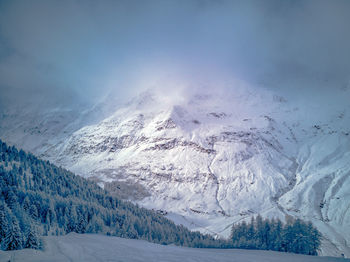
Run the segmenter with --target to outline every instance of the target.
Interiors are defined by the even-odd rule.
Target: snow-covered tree
[[[0,246],[5,236],[8,229],[7,211],[8,208],[7,207],[5,202],[1,200],[0,201]]]
[[[41,242],[39,237],[38,236],[37,231],[34,227],[30,227],[28,231],[27,232],[26,239],[24,247],[27,248],[40,249],[41,247]]]
[[[5,236],[5,237],[2,242],[2,248],[5,250],[14,250],[21,249],[22,247],[22,243],[23,239],[19,225],[17,219],[13,216],[12,215],[11,222],[8,226]]]
[[[281,221],[273,219],[271,220],[267,219],[263,220],[259,214],[256,219],[252,219],[250,225],[243,221],[243,222],[232,226],[230,239],[231,239],[233,247],[255,249],[264,249],[297,253],[313,255],[317,255],[318,247],[319,249],[321,235],[317,229],[313,227],[312,223],[306,223],[299,219],[294,219],[290,217],[285,218],[287,222],[284,226]]]

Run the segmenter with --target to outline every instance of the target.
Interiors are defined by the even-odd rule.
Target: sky
[[[166,93],[185,94],[204,89],[212,89],[229,79],[240,79],[257,86],[268,86],[280,92],[298,93],[303,90],[313,92],[322,86],[334,88],[333,84],[348,85],[350,78],[350,1],[344,0],[228,0],[117,0],[113,1],[73,0],[31,0],[0,0],[0,107],[19,105],[24,102],[43,105],[64,104],[94,103],[108,94],[122,98],[128,98],[145,89],[154,87]],[[314,83],[309,85],[301,82]]]

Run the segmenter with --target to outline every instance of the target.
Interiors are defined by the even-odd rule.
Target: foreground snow
[[[208,249],[198,249],[173,246],[163,246],[139,240],[134,240],[91,234],[80,234],[72,233],[68,235],[59,237],[45,237],[45,251],[40,251],[27,249],[18,251],[0,251],[0,262],[5,261],[68,261],[158,261],[202,261],[277,261],[292,262],[297,261],[301,262],[328,261],[350,261],[347,259],[328,257],[317,257],[269,251],[243,250],[236,249],[232,250]]]

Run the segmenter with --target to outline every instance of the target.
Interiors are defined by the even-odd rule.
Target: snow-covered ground
[[[45,247],[44,251],[40,251],[28,249],[16,251],[0,251],[0,262],[18,262],[22,261],[29,262],[33,261],[38,262],[43,261],[58,262],[75,261],[80,262],[111,261],[130,262],[135,261],[146,262],[175,262],[179,261],[200,262],[224,261],[237,262],[278,262],[282,261],[287,262],[311,262],[350,261],[350,260],[331,257],[317,257],[270,251],[245,250],[237,249],[226,250],[220,249],[202,249],[188,248],[173,246],[164,246],[140,240],[135,240],[91,234],[81,234],[71,233],[65,236],[55,237],[50,236],[44,238]]]

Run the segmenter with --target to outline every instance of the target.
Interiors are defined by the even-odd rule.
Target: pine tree
[[[251,240],[254,240],[255,238],[256,233],[255,226],[255,221],[254,216],[252,216],[250,224],[248,225],[247,238]]]
[[[36,231],[34,227],[30,227],[27,233],[26,241],[24,247],[27,248],[40,249],[41,246],[41,242]]]
[[[77,224],[77,214],[75,206],[71,206],[70,209],[70,213],[67,219],[68,220],[67,229],[66,233],[72,232],[76,232]]]
[[[29,212],[31,204],[28,196],[26,196],[23,201],[22,206],[26,212]]]
[[[271,249],[277,251],[282,251],[282,234],[283,226],[282,222],[278,219],[273,223],[273,228],[271,236],[272,241],[271,245]]]
[[[36,205],[32,204],[31,204],[29,208],[29,213],[31,217],[35,220],[37,220],[39,216],[38,210]]]
[[[85,233],[86,231],[87,223],[83,214],[80,214],[78,218],[78,223],[76,227],[76,232],[79,233]]]
[[[271,245],[271,228],[270,221],[267,219],[265,219],[263,223],[263,240],[262,249],[271,249],[269,248]]]
[[[256,236],[257,246],[261,248],[263,246],[264,242],[263,236],[264,234],[264,229],[262,216],[259,214],[256,219]]]
[[[313,227],[312,223],[306,223],[299,219],[294,219],[291,217],[286,217],[287,224],[283,225],[279,219],[275,220],[275,219],[270,220],[268,219],[263,220],[261,216],[257,216],[256,220],[252,218],[250,225],[244,222],[232,226],[230,238],[232,242],[232,247],[282,251],[312,255],[316,255],[320,245],[321,236],[318,230]]]
[[[319,250],[321,243],[321,239],[322,237],[320,232],[313,226],[311,222],[308,222],[307,226],[307,230],[309,237],[308,250],[308,254],[311,255],[317,255],[317,251]]]
[[[7,209],[6,205],[2,200],[0,206],[0,247],[1,245],[1,244],[6,235],[6,233],[8,229],[8,222],[6,213],[6,209]]]
[[[4,239],[2,243],[2,246],[4,250],[14,250],[21,249],[22,247],[22,236],[21,232],[17,219],[14,217],[11,218],[11,223],[8,227],[5,238]]]

